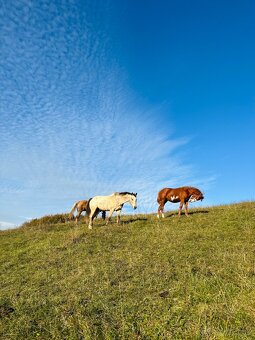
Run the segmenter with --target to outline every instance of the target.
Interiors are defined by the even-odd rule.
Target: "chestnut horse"
[[[167,201],[174,203],[176,203],[180,202],[179,210],[178,214],[180,218],[183,205],[185,205],[185,215],[188,216],[188,204],[189,202],[193,202],[201,200],[201,202],[204,198],[204,197],[202,193],[199,189],[193,187],[185,186],[186,187],[174,188],[164,188],[158,192],[157,202],[159,203],[158,212],[157,216],[159,219],[161,213],[163,218],[164,218],[164,214],[163,212],[164,206]]]
[[[75,202],[69,214],[69,218],[72,219],[74,218],[73,214],[76,209],[77,211],[77,213],[75,218],[75,222],[77,223],[80,216],[83,211],[85,211],[87,215],[88,202],[90,201],[86,200],[83,200]],[[102,211],[102,218],[105,219],[106,213],[105,211]]]

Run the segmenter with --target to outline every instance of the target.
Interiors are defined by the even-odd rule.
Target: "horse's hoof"
[[[162,218],[165,218],[164,214],[162,214]]]
[[[160,217],[158,213],[157,216],[158,220]]]
[[[92,226],[90,225],[89,224],[88,229],[92,229]]]

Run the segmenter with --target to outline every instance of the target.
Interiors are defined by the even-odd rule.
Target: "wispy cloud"
[[[18,227],[13,223],[6,222],[4,221],[0,221],[0,230],[12,229],[16,227]]]
[[[126,84],[124,74],[112,60],[104,32],[108,27],[94,27],[90,22],[100,22],[94,7],[89,5],[83,13],[76,5],[65,1],[58,4],[44,2],[6,3],[0,13],[0,20],[3,25],[2,35],[0,75],[1,79],[0,134],[1,149],[0,154],[1,206],[9,217],[25,215],[35,217],[44,214],[67,210],[75,200],[112,192],[125,190],[138,192],[140,211],[152,211],[156,206],[156,193],[162,186],[174,186],[189,180],[195,181],[192,167],[185,164],[176,151],[188,142],[187,138],[179,139],[173,138],[170,123],[163,126],[159,119],[162,108],[149,108],[136,99]],[[11,209],[10,202],[15,202]]]

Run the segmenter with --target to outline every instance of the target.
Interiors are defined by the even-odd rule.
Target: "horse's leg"
[[[79,209],[77,209],[77,214],[75,219],[75,223],[77,223],[82,211]]]
[[[117,213],[117,224],[120,224],[120,216],[121,210],[119,210],[115,213]]]
[[[106,218],[106,211],[102,211],[102,219],[105,220]]]
[[[164,212],[163,214],[164,206],[166,202],[167,201],[163,200],[159,202],[158,212],[157,217],[160,218],[160,212],[162,214],[162,218],[164,218]]]
[[[110,221],[111,217],[114,211],[114,209],[112,209],[111,211],[110,209],[109,215],[106,222],[106,226]]]
[[[92,229],[93,225],[93,220],[95,216],[96,209],[94,208],[95,209],[91,209],[89,216],[89,223],[88,228],[91,229]]]
[[[189,201],[185,202],[185,214],[188,218],[189,217],[188,212],[188,202]]]
[[[84,209],[85,213],[84,217],[85,223],[89,220],[89,215],[86,209],[85,210]]]
[[[97,208],[94,213],[93,217],[94,218],[92,219],[97,218],[98,214],[100,213],[100,209],[98,208]]]
[[[178,215],[180,219],[182,209],[184,202],[182,201],[180,201],[180,202],[179,210]]]

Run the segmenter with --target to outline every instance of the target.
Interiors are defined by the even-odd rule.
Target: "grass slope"
[[[255,337],[255,201],[233,205],[191,210],[190,218],[182,216],[180,220],[170,212],[164,220],[158,221],[155,215],[126,216],[122,218],[122,225],[118,227],[115,223],[105,227],[100,219],[96,221],[94,229],[90,231],[84,223],[65,222],[56,218],[32,221],[19,229],[1,232],[0,270],[0,337],[6,339],[250,339]]]

